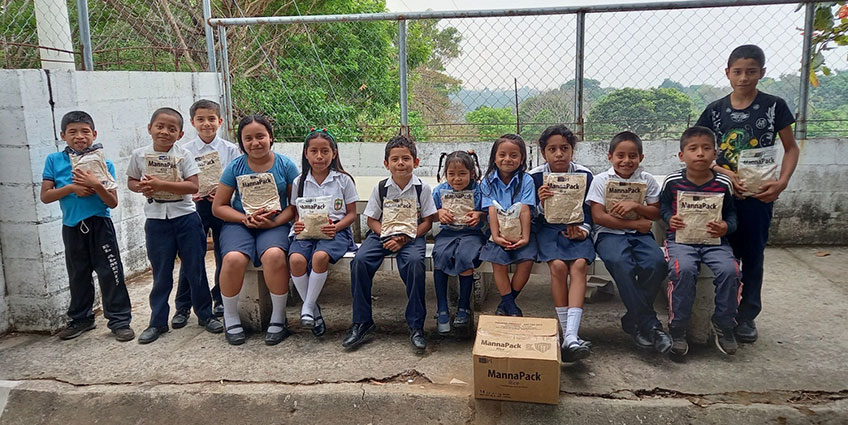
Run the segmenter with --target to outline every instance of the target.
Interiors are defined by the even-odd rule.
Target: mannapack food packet
[[[306,239],[332,239],[320,229],[329,223],[329,215],[331,208],[332,200],[332,196],[322,196],[320,197],[301,197],[296,199],[296,204],[299,220],[303,222],[305,226],[303,230],[295,238],[301,240]]]
[[[777,150],[775,146],[753,149],[747,149],[740,152],[737,164],[737,174],[747,190],[741,195],[750,196],[762,192],[762,184],[767,181],[776,180],[778,175]]]
[[[474,191],[470,190],[456,191],[448,189],[442,189],[440,193],[441,197],[442,208],[446,209],[454,216],[454,220],[450,225],[456,227],[467,227],[467,219],[466,215],[470,212],[474,211]]]
[[[633,201],[643,205],[645,200],[647,183],[643,182],[636,182],[610,179],[606,182],[605,191],[605,209],[608,214],[615,204],[622,201]],[[620,217],[613,215],[618,218],[628,220],[635,220],[640,217],[635,211],[631,211]]]
[[[520,221],[521,203],[515,203],[505,210],[497,201],[492,201],[497,210],[497,216],[500,236],[510,242],[516,242],[520,240],[522,236],[521,222]]]
[[[270,173],[255,173],[242,175],[237,177],[237,184],[241,199],[243,209],[247,215],[251,215],[264,208],[267,211],[281,211],[281,206],[280,199],[274,176]]]
[[[553,224],[569,224],[580,223],[584,222],[583,206],[585,195],[587,180],[585,173],[550,173],[544,176],[544,182],[554,193],[553,197],[549,198],[544,201],[544,215],[547,222]]]
[[[405,235],[414,240],[417,235],[418,213],[418,205],[416,199],[399,198],[401,199],[383,199],[382,214],[381,238],[384,239],[394,236]]]
[[[200,173],[198,176],[199,189],[196,195],[199,197],[204,197],[210,195],[216,188],[222,174],[223,168],[221,160],[217,151],[214,151],[195,157],[195,161],[200,169]]]
[[[107,190],[116,190],[118,186],[113,176],[109,173],[104,154],[102,149],[96,149],[80,155],[71,153],[69,156],[71,162],[72,170],[77,170],[90,171]]]
[[[170,155],[157,153],[147,153],[145,156],[145,162],[146,174],[164,181],[175,182],[181,181],[178,166],[182,159]],[[183,199],[183,195],[164,191],[158,191],[153,193],[152,198],[156,200],[165,201],[175,201]]]
[[[677,214],[684,221],[685,227],[675,231],[675,242],[683,244],[695,244],[720,245],[720,238],[712,237],[708,232],[707,223],[711,221],[721,221],[724,193],[681,191],[677,193]]]

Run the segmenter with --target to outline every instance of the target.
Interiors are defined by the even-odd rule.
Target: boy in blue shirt
[[[130,327],[131,317],[131,303],[125,284],[123,269],[114,227],[110,217],[110,208],[115,208],[118,204],[116,189],[109,190],[90,170],[72,169],[71,155],[79,156],[101,149],[102,145],[93,143],[97,136],[92,117],[84,111],[73,111],[65,114],[61,122],[61,137],[68,145],[63,151],[50,154],[45,161],[41,191],[41,202],[50,203],[58,200],[63,214],[62,236],[65,248],[66,265],[69,277],[70,305],[67,313],[70,319],[68,326],[59,333],[60,339],[67,340],[75,338],[87,331],[95,328],[93,306],[95,293],[92,278],[92,271],[96,272],[101,290],[104,315],[117,341],[130,341],[136,336]],[[114,164],[105,159],[106,167],[114,180],[115,176]]]
[[[372,313],[371,289],[374,275],[387,254],[396,253],[401,278],[405,285],[408,298],[406,317],[410,332],[410,342],[419,353],[427,347],[423,327],[426,313],[425,296],[425,236],[432,226],[432,220],[437,212],[430,187],[412,173],[419,163],[415,144],[406,137],[400,135],[392,138],[386,145],[384,165],[391,173],[391,178],[383,180],[374,188],[364,211],[370,231],[358,250],[351,264],[351,288],[353,300],[353,323],[342,345],[346,348],[352,348],[360,344],[368,333],[375,329]],[[418,221],[415,238],[404,235],[382,237],[384,200],[417,199]]]
[[[760,47],[753,45],[742,45],[731,52],[725,72],[733,90],[731,94],[708,105],[696,124],[711,129],[718,137],[719,151],[711,169],[729,177],[733,183],[736,197],[734,201],[738,216],[738,231],[728,237],[736,257],[741,261],[742,289],[736,320],[735,334],[741,343],[754,343],[759,336],[754,321],[762,309],[761,294],[763,279],[764,250],[767,242],[774,202],[786,187],[797,165],[800,151],[795,139],[791,125],[795,120],[785,101],[778,97],[761,92],[757,88],[758,81],[765,76],[765,55]],[[757,193],[750,194],[737,174],[739,157],[743,151],[753,149],[774,149],[778,136],[784,152],[778,179],[763,182]]]

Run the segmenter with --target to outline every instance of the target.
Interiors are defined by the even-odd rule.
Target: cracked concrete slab
[[[320,301],[330,329],[320,341],[297,325],[299,306],[287,309],[294,335],[276,347],[264,346],[261,335],[249,335],[245,346],[228,346],[221,335],[206,334],[193,317],[186,328],[171,331],[150,345],[115,342],[100,316],[95,330],[69,342],[47,335],[13,334],[0,338],[0,379],[22,381],[9,395],[9,403],[0,423],[19,423],[6,418],[26,418],[29,411],[20,398],[62,404],[92,394],[114,403],[124,403],[133,394],[163,403],[166,411],[188,401],[196,402],[217,397],[249,400],[248,394],[267,392],[270,399],[286,398],[284,394],[307,394],[318,405],[319,394],[338,394],[339,400],[366,400],[380,411],[370,423],[388,422],[391,413],[414,414],[426,422],[510,423],[526,410],[541,422],[552,414],[595,421],[615,417],[616,406],[631,419],[612,422],[635,423],[643,412],[658,423],[658,418],[711,422],[702,414],[705,408],[719,417],[756,420],[758,412],[793,423],[805,423],[804,409],[836,417],[848,422],[848,372],[843,366],[848,360],[848,341],[845,337],[848,248],[825,248],[831,255],[816,257],[817,247],[769,248],[767,252],[763,316],[757,321],[762,337],[756,344],[742,345],[736,356],[724,356],[714,347],[694,347],[684,363],[637,350],[618,324],[624,310],[618,298],[586,305],[580,336],[594,343],[594,355],[581,363],[563,365],[560,407],[550,407],[472,400],[471,341],[435,336],[433,319],[427,321],[430,343],[423,356],[412,352],[403,319],[405,292],[397,274],[381,273],[374,284],[375,320],[379,328],[368,344],[348,353],[339,345],[350,322],[349,287],[346,273],[333,271]],[[518,300],[526,315],[555,317],[547,279],[535,275]],[[139,334],[150,315],[146,300],[150,284],[149,273],[130,282],[129,287],[134,304],[134,328]],[[327,414],[350,415],[351,422],[368,423],[369,416],[342,409],[327,401]],[[432,283],[428,275],[428,310],[435,311]],[[174,391],[176,401],[161,400],[152,394]],[[429,416],[417,410],[430,408],[451,413],[450,417],[437,412]],[[36,423],[49,423],[60,416],[40,415]],[[485,309],[492,312],[498,300],[491,295]],[[295,420],[294,414],[284,414],[279,421]],[[250,399],[251,403],[265,405],[270,402]],[[660,418],[650,412],[669,412]],[[675,413],[675,406],[685,407],[680,414]]]

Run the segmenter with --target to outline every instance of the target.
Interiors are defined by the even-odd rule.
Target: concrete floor
[[[743,345],[735,356],[725,356],[712,346],[694,346],[684,363],[636,350],[629,337],[620,330],[619,319],[625,309],[617,298],[586,305],[580,336],[594,343],[594,355],[580,363],[563,365],[560,405],[555,406],[475,400],[471,396],[471,341],[434,336],[434,320],[427,320],[430,343],[424,355],[412,353],[403,319],[405,295],[398,276],[382,272],[375,282],[375,319],[378,329],[367,344],[352,352],[342,350],[340,343],[350,323],[350,294],[347,273],[333,272],[320,300],[329,329],[321,340],[298,326],[299,307],[290,307],[287,314],[295,334],[277,347],[264,346],[261,335],[249,335],[245,346],[228,346],[221,335],[209,334],[196,324],[195,316],[186,328],[171,331],[150,345],[115,342],[100,315],[95,329],[72,341],[61,341],[55,336],[11,333],[0,340],[0,388],[0,424],[77,423],[329,423],[396,423],[400,422],[451,423],[848,423],[848,335],[846,317],[848,289],[848,248],[791,247],[767,249],[763,313],[757,323],[762,337],[755,344]],[[518,300],[526,315],[555,317],[547,280],[535,276]],[[127,283],[134,303],[134,328],[138,334],[146,327],[149,311],[146,300],[151,280],[149,272]],[[430,316],[436,309],[431,283],[427,288]],[[493,312],[497,300],[492,294],[485,311]],[[829,251],[829,256],[815,256],[817,251]]]

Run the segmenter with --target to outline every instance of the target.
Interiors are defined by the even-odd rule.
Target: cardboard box
[[[555,319],[547,318],[512,317],[480,315],[475,343],[473,348],[474,392],[476,398],[554,404],[558,404],[560,381],[560,353],[558,339],[559,322]]]

